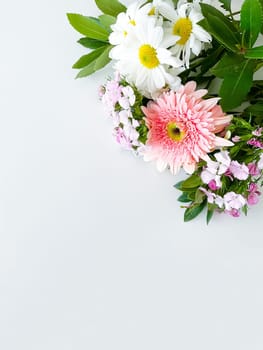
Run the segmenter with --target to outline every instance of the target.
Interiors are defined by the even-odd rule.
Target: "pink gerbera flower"
[[[216,147],[225,146],[233,146],[232,142],[214,135],[223,130],[229,123],[232,117],[224,114],[221,108],[217,103],[219,98],[203,99],[201,98],[208,93],[206,89],[196,90],[196,82],[190,81],[177,92],[172,91],[164,93],[155,101],[150,101],[146,107],[142,107],[143,111],[146,116],[145,120],[149,130],[148,137],[144,154],[144,160],[148,161],[153,160],[157,161],[157,167],[161,172],[168,166],[173,174],[177,173],[182,166],[187,173],[193,173],[197,162],[204,157]]]

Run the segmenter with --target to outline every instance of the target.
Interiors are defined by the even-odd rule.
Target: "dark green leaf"
[[[258,46],[260,47],[256,47],[251,49],[247,49],[245,53],[245,57],[247,58],[254,59],[263,59],[263,46]]]
[[[179,190],[182,190],[182,185],[184,181],[179,181],[181,182],[176,183],[173,187]]]
[[[206,201],[202,202],[204,203],[198,204],[191,206],[185,210],[184,217],[184,221],[186,222],[190,221],[200,214],[204,208],[206,204]]]
[[[97,41],[99,40],[92,39],[85,37],[80,39],[79,38],[78,43],[79,43],[83,46],[90,49],[95,49],[99,48],[103,46],[105,46],[106,43],[102,41]]]
[[[208,13],[206,19],[206,20],[208,24],[210,34],[220,43],[226,48],[234,52],[238,52],[240,44],[235,34],[232,30],[230,25],[226,24],[227,23],[220,18],[215,16]]]
[[[221,102],[222,108],[226,111],[230,110],[241,105],[248,93],[252,85],[253,81],[253,76],[255,64],[253,61],[247,60],[239,64],[239,70],[234,72],[231,74],[227,74],[224,79],[220,89],[219,94],[221,98]]]
[[[214,213],[214,210],[208,209],[207,210],[206,220],[207,224],[208,225],[212,218]]]
[[[238,44],[240,41],[240,36],[238,28],[231,22],[231,20],[220,11],[218,10],[214,7],[207,4],[202,3],[200,4],[204,17],[206,18],[210,15],[217,17],[220,21],[224,23],[225,25],[235,38],[235,40]],[[210,21],[208,21],[206,25],[209,26],[205,28],[207,30],[209,30],[209,28]],[[202,21],[198,24],[202,24],[204,22]],[[221,33],[222,35],[225,33]]]
[[[231,10],[231,0],[219,0],[223,5],[223,6],[226,10],[230,12]]]
[[[220,61],[211,69],[211,72],[218,77],[223,78],[227,75],[232,74],[238,73],[240,70],[240,64],[244,63],[245,61],[244,57],[240,55],[236,54],[229,53],[224,55]]]
[[[180,202],[185,203],[190,202],[191,200],[190,198],[189,200],[188,193],[184,192],[183,193],[183,194],[179,196],[177,200]]]
[[[235,156],[236,157],[240,150],[240,145],[236,145],[238,146],[234,146],[230,148],[230,153],[232,160]]]
[[[202,75],[208,71],[210,69],[215,66],[215,65],[220,59],[224,51],[223,47],[221,45],[220,47],[213,51],[213,52],[203,59],[201,64],[200,75]]]
[[[263,15],[263,0],[259,0],[261,5],[262,11],[262,17]],[[263,22],[262,20],[261,32],[263,35]]]
[[[97,7],[105,14],[116,17],[120,12],[124,12],[126,11],[126,7],[118,1],[116,0],[95,0]]]
[[[242,207],[242,211],[247,217],[248,211],[248,206],[246,205]]]
[[[259,102],[253,105],[250,105],[247,109],[246,107],[245,113],[247,114],[251,114],[253,116],[257,116],[262,118],[263,116],[263,102]]]
[[[71,13],[67,14],[70,24],[80,33],[90,38],[98,40],[107,42],[108,40],[109,32],[101,25],[91,17],[84,16],[80,14],[76,14]]]
[[[81,57],[73,66],[74,69],[78,69],[86,67],[88,65],[95,60],[104,52],[105,48],[105,46],[100,48],[99,48]]]
[[[244,43],[246,47],[250,48],[253,46],[257,39],[261,29],[262,25],[262,9],[259,0],[245,0],[243,4],[241,9],[240,20],[240,26],[242,31],[244,35]]]

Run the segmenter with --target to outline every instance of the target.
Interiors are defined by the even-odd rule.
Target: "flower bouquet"
[[[81,57],[72,67],[79,70],[77,78],[86,77],[112,62],[113,73],[99,89],[100,99],[107,109],[113,125],[113,133],[116,140],[123,148],[132,152],[146,161],[155,161],[159,171],[169,169],[174,176],[181,168],[186,174],[185,179],[174,186],[182,192],[178,199],[185,211],[183,220],[188,221],[194,218],[206,208],[207,224],[215,212],[226,213],[234,217],[238,217],[259,201],[260,189],[263,183],[263,80],[258,80],[256,72],[263,68],[263,46],[259,46],[263,31],[263,0],[245,0],[241,5],[239,11],[233,12],[231,0],[169,0],[135,1],[127,7],[116,0],[94,0],[101,13],[97,18],[70,13],[68,15],[69,22],[82,36],[78,42],[89,50],[87,54]]]

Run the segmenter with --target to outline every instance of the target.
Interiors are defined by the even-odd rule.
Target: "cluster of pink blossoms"
[[[263,153],[258,162],[252,162],[246,165],[242,164],[235,160],[231,160],[228,151],[222,151],[214,154],[216,161],[212,160],[207,156],[206,161],[207,165],[203,169],[200,176],[203,183],[208,185],[208,189],[200,186],[200,190],[206,194],[208,203],[217,205],[216,206],[221,210],[235,217],[239,217],[242,209],[248,205],[254,205],[258,203],[260,194],[258,183],[262,176],[263,162]],[[244,193],[240,194],[233,191],[226,192],[222,195],[218,193],[223,192],[223,182],[227,177],[232,182],[236,179],[240,181],[244,181],[245,183]],[[239,182],[239,187],[242,186]]]
[[[132,86],[120,78],[117,72],[114,79],[108,81],[100,90],[100,96],[110,115],[114,126],[113,134],[116,140],[124,149],[132,151],[143,157],[145,161],[155,161],[159,172],[168,168],[175,175],[182,167],[188,174],[199,174],[201,183],[198,188],[205,196],[209,207],[220,212],[224,212],[234,217],[239,217],[242,211],[246,213],[248,206],[257,204],[261,195],[260,188],[263,177],[263,155],[254,157],[258,160],[245,163],[238,158],[231,158],[230,152],[225,149],[239,144],[243,142],[257,153],[262,149],[262,136],[263,128],[259,127],[250,133],[250,138],[243,141],[242,136],[234,136],[230,142],[231,131],[225,132],[233,117],[224,113],[218,102],[218,98],[204,98],[207,93],[205,89],[196,90],[196,82],[190,81],[176,91],[170,90],[164,90],[154,99],[145,98]],[[206,165],[200,169],[199,161],[205,161]]]
[[[263,144],[258,138],[262,136],[263,128],[261,127],[252,132],[252,134],[256,137],[254,137],[247,141],[247,144],[254,147],[254,148],[263,149]]]
[[[136,99],[134,91],[130,85],[124,86],[121,83],[119,74],[116,73],[114,79],[107,82],[100,90],[100,96],[103,103],[106,107],[109,113],[112,118],[113,125],[114,127],[113,134],[117,142],[124,148],[128,150],[134,150],[141,146],[139,139],[138,141],[140,135],[137,129],[140,125],[139,121],[133,117],[132,108],[134,106]]]

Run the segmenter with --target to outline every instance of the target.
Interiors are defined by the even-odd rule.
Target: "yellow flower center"
[[[155,15],[155,8],[154,5],[148,13],[149,16],[151,16]]]
[[[134,21],[133,19],[129,21],[129,25],[130,24],[134,26],[136,25],[135,19]]]
[[[185,132],[181,130],[180,129],[175,122],[169,122],[167,125],[167,133],[170,139],[177,142],[182,140],[184,138],[185,134]]]
[[[192,30],[192,23],[190,19],[188,18],[181,18],[174,24],[173,29],[173,34],[181,37],[177,42],[177,44],[184,45],[188,40],[191,34]]]
[[[160,63],[158,59],[156,49],[151,46],[147,44],[143,45],[139,48],[139,59],[142,65],[149,69],[152,69],[158,66]]]

